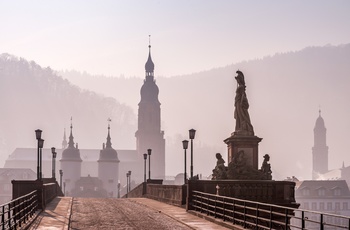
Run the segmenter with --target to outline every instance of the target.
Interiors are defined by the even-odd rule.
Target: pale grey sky
[[[156,65],[155,70],[156,76],[171,76],[191,73],[227,65],[241,61],[259,58],[279,52],[296,51],[308,46],[338,45],[350,42],[350,1],[345,0],[323,1],[325,0],[295,1],[235,1],[215,0],[133,1],[62,0],[58,1],[37,0],[33,1],[21,0],[0,0],[0,53],[8,53],[34,61],[43,66],[49,66],[56,70],[74,69],[91,73],[118,76],[122,74],[126,77],[133,76],[144,78],[144,69],[139,67],[144,65],[147,57],[148,35],[151,33],[152,55]]]

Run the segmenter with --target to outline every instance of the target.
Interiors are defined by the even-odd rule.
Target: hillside
[[[247,94],[250,105],[249,111],[256,135],[263,138],[260,147],[260,159],[266,153],[270,154],[273,173],[274,178],[281,179],[292,175],[306,179],[311,178],[311,149],[313,145],[313,129],[320,107],[327,129],[327,141],[329,148],[329,169],[340,167],[344,161],[346,166],[350,164],[350,154],[346,144],[349,137],[350,123],[350,106],[348,106],[350,97],[350,44],[338,46],[310,47],[294,52],[282,53],[260,59],[242,62],[203,72],[188,75],[165,78],[157,78],[157,67],[155,71],[157,83],[160,89],[159,99],[162,104],[162,127],[167,138],[167,173],[172,174],[181,171],[183,158],[181,140],[187,138],[187,130],[191,128],[197,129],[197,135],[195,141],[195,173],[201,172],[206,175],[210,174],[215,164],[215,153],[220,152],[226,155],[226,148],[223,140],[229,136],[234,129],[233,102],[236,84],[234,78],[236,69],[240,69],[245,75],[247,87]],[[136,78],[93,76],[72,71],[59,72],[74,83],[84,88],[116,98],[122,103],[130,105],[136,113],[140,96],[139,91],[143,81],[143,76]],[[162,65],[162,60],[153,60],[157,66]]]
[[[43,129],[43,139],[45,139],[45,147],[50,148],[53,146],[60,149],[63,138],[64,128],[67,129],[67,138],[69,134],[70,118],[73,117],[73,125],[74,141],[79,144],[79,148],[102,148],[102,143],[106,141],[107,131],[107,120],[109,116],[112,119],[111,128],[113,146],[117,148],[135,148],[135,142],[133,138],[136,127],[135,121],[136,117],[134,111],[128,106],[120,103],[114,98],[106,97],[88,90],[84,90],[72,84],[56,74],[49,67],[44,68],[32,61],[30,62],[22,58],[18,58],[8,54],[0,54],[0,61],[0,135],[1,153],[0,162],[3,162],[15,147],[35,147],[36,143],[34,130],[38,128]]]

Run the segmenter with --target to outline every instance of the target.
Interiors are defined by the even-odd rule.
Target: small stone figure
[[[252,136],[254,135],[254,132],[253,127],[251,123],[250,118],[248,111],[249,105],[248,100],[246,94],[246,87],[243,73],[239,70],[235,72],[238,74],[235,78],[237,82],[237,86],[235,100],[235,104],[234,117],[236,120],[235,134],[241,135]]]
[[[225,165],[225,160],[223,160],[222,155],[220,153],[216,153],[217,163],[215,169],[211,170],[213,171],[212,177],[212,181],[213,180],[227,179],[226,170],[227,170]]]
[[[267,162],[270,160],[270,156],[267,154],[264,155],[264,160],[261,167],[260,171],[264,174],[264,179],[269,180],[273,179],[272,178],[272,172],[270,163]]]

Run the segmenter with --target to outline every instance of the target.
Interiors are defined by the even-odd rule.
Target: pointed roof
[[[74,139],[72,132],[73,127],[72,123],[72,119],[71,117],[71,122],[70,129],[71,129],[69,138],[68,147],[63,151],[61,160],[59,161],[76,161],[80,162],[82,161],[80,156],[80,152],[78,148],[78,144],[77,143],[75,148],[74,143],[73,139]]]
[[[118,163],[120,162],[118,158],[118,154],[116,150],[112,148],[112,146],[110,134],[110,124],[111,120],[112,119],[108,118],[108,123],[109,121],[108,127],[108,131],[107,140],[105,148],[103,148],[100,152],[100,154],[98,162],[113,162]]]
[[[62,144],[62,149],[65,149],[66,148],[68,143],[66,139],[66,130],[64,127],[64,134]]]
[[[72,117],[71,119],[71,123],[70,130],[71,128],[70,133],[68,145],[69,148],[74,148],[74,143],[73,139],[74,139],[72,132],[73,125],[72,124]]]
[[[314,128],[315,130],[322,129],[327,129],[325,128],[325,124],[324,120],[321,115],[321,110],[319,110],[319,117],[317,119],[315,124],[315,128]]]
[[[108,125],[108,133],[107,137],[106,148],[112,148],[112,146],[110,134],[110,122]],[[108,121],[109,122],[112,120],[109,118]]]
[[[154,64],[151,57],[151,49],[150,40],[149,41],[149,52],[148,59],[145,65],[146,74],[151,73],[155,72],[154,71]],[[150,34],[149,37],[150,38]]]

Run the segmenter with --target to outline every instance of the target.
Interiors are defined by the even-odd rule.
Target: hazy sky
[[[152,56],[156,65],[155,76],[170,76],[191,73],[227,65],[244,60],[259,58],[279,52],[294,51],[309,46],[322,46],[328,44],[338,45],[350,42],[350,0],[270,1],[179,0],[169,1],[159,1],[153,0],[141,1],[62,0],[56,1],[38,0],[32,1],[0,0],[0,53],[8,53],[34,61],[43,66],[49,66],[56,70],[74,69],[91,73],[118,76],[122,74],[127,77],[132,76],[144,77],[144,64],[147,57],[148,35],[151,34]]]

